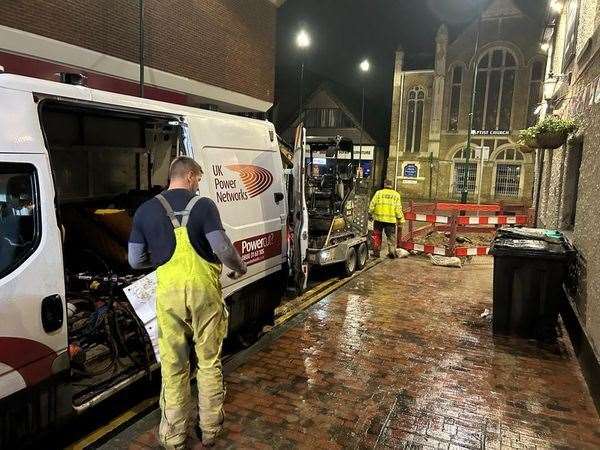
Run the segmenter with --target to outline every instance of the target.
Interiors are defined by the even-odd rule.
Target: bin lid
[[[503,228],[498,231],[494,240],[491,245],[489,253],[495,256],[508,256],[532,258],[555,259],[567,259],[574,251],[572,244],[560,232],[546,233],[551,230],[525,229],[511,229]]]
[[[547,229],[520,227],[521,228],[513,227],[504,227],[497,230],[496,237],[507,237],[517,239],[530,239],[541,240],[553,243],[562,243],[564,240],[564,235],[560,231]]]

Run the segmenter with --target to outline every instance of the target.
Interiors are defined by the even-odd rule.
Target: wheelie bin
[[[492,321],[494,334],[506,334],[545,340],[555,338],[560,303],[563,297],[562,284],[567,274],[568,262],[575,252],[572,244],[562,233],[550,230],[520,228],[501,228],[497,232],[490,248],[490,253],[494,258],[493,287],[493,312]]]

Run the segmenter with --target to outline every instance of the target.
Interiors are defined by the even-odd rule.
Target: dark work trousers
[[[397,224],[384,222],[374,221],[374,227],[372,237],[373,250],[375,255],[379,255],[382,243],[382,234],[384,231],[387,240],[388,250],[388,254],[394,256],[396,255],[397,235]]]

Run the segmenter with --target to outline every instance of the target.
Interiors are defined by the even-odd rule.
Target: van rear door
[[[301,291],[305,290],[307,286],[308,272],[308,265],[306,262],[306,256],[308,245],[308,214],[306,202],[305,187],[306,181],[305,162],[306,132],[302,122],[296,129],[294,147],[293,169],[294,197],[294,241],[293,258],[294,276],[297,288]]]
[[[193,156],[201,165],[204,171],[204,176],[200,184],[200,193],[214,200],[220,213],[226,232],[248,266],[248,274],[240,280],[233,280],[222,276],[225,295],[231,292],[235,283],[245,284],[281,269],[285,254],[285,220],[286,216],[284,195],[283,170],[274,128],[268,123],[222,115],[209,117],[188,117]]]

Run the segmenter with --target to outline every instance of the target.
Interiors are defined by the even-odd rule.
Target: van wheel
[[[355,272],[357,265],[357,254],[356,249],[352,247],[347,250],[346,258],[343,265],[343,276],[346,277],[351,276]]]
[[[367,262],[368,258],[368,248],[365,242],[359,244],[357,248],[357,269],[360,270],[364,268]]]

